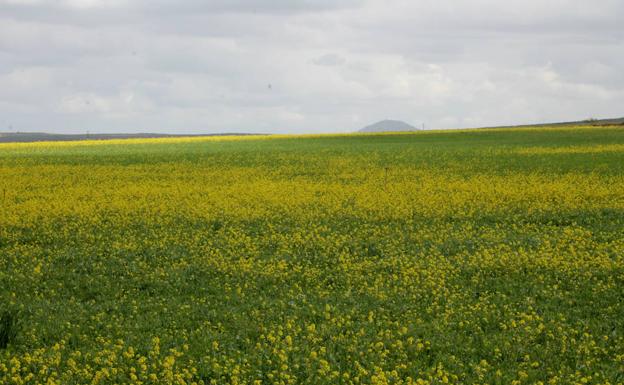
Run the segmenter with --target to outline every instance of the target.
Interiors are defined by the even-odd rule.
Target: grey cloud
[[[591,3],[578,0],[529,1],[462,0],[274,1],[146,1],[110,0],[0,1],[0,130],[10,125],[20,130],[77,131],[154,131],[213,132],[218,131],[285,132],[349,131],[386,117],[433,127],[461,127],[562,120],[624,115],[620,105],[624,94],[624,29],[620,28],[624,3],[614,0],[599,0]]]
[[[177,12],[185,12],[189,11],[198,12],[223,12],[246,13],[298,12],[321,11],[353,7],[364,3],[360,0],[213,0],[208,2],[199,0],[186,1],[182,4],[179,2],[168,0],[159,0],[155,1],[142,1],[134,3],[134,8],[147,9],[161,9],[174,10]]]
[[[345,63],[345,58],[339,55],[330,53],[321,56],[313,60],[314,64],[320,65],[323,66],[337,66],[341,65]]]
[[[138,23],[153,20],[170,20],[187,16],[212,16],[222,14],[256,15],[269,14],[292,14],[330,11],[357,7],[363,4],[363,0],[212,0],[208,1],[198,0],[187,0],[183,1],[165,0],[61,0],[54,1],[42,0],[19,1],[15,0],[1,0],[0,5],[0,12],[7,17],[19,20],[41,21],[65,24],[76,24],[88,26],[107,24]]]

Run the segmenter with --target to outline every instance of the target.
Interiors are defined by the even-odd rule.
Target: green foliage
[[[400,134],[145,142],[0,145],[0,191],[5,190],[0,218],[0,309],[11,309],[0,316],[0,383],[192,383],[307,384],[572,383],[619,384],[624,380],[624,130],[616,128],[580,128],[493,130]]]

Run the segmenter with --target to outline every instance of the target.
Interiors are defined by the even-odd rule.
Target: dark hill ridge
[[[551,123],[524,124],[518,125],[504,126],[500,126],[482,127],[485,128],[505,128],[528,127],[538,127],[551,126],[555,127],[562,126],[624,126],[624,117],[620,118],[602,119],[590,119],[578,121],[559,122]]]
[[[369,133],[374,132],[396,132],[413,131],[417,131],[417,128],[406,123],[402,121],[394,120],[384,120],[362,128],[359,132]]]
[[[576,121],[530,124],[524,124],[508,126],[498,126],[480,127],[484,129],[497,128],[541,127],[548,126],[558,127],[559,126],[624,126],[624,117],[620,118],[602,119],[591,119]],[[366,133],[381,132],[399,132],[416,131],[421,129],[412,126],[404,122],[395,120],[384,120],[365,127],[359,130],[358,132]]]
[[[269,134],[237,133],[194,134],[163,134],[151,133],[97,134],[56,134],[37,132],[0,132],[0,143],[17,142],[60,141],[95,140],[122,139],[143,138],[160,138],[183,137],[206,136],[249,135],[271,135]],[[624,117],[620,118],[606,119],[591,119],[579,121],[533,124],[526,124],[511,126],[482,127],[483,129],[496,128],[531,127],[556,126],[570,126],[574,125],[585,126],[624,126]],[[363,133],[386,132],[401,132],[418,131],[419,129],[404,122],[396,120],[384,120],[365,127],[358,131]]]
[[[264,134],[235,133],[201,134],[189,134],[185,135],[169,134],[144,133],[126,134],[54,134],[34,132],[12,132],[8,133],[0,133],[0,143],[15,142],[28,142],[51,141],[68,141],[91,140],[129,139],[146,138],[161,138],[184,137],[209,136],[221,136],[244,135],[266,135]]]

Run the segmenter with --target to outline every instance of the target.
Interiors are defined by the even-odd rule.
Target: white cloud
[[[423,122],[429,127],[479,126],[624,115],[621,109],[624,83],[624,31],[621,27],[624,3],[614,0],[600,0],[590,3],[579,0],[527,1],[463,0],[319,1],[300,0],[168,1],[85,0],[33,1],[0,0],[0,115],[15,128],[67,132],[84,130],[86,125],[92,131],[205,131],[293,132],[348,131],[383,118],[403,119],[417,126]]]

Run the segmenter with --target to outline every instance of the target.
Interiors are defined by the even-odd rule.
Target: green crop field
[[[181,138],[0,144],[0,384],[612,384],[624,384],[624,129],[616,127],[549,127],[541,128],[422,132],[405,134]]]

